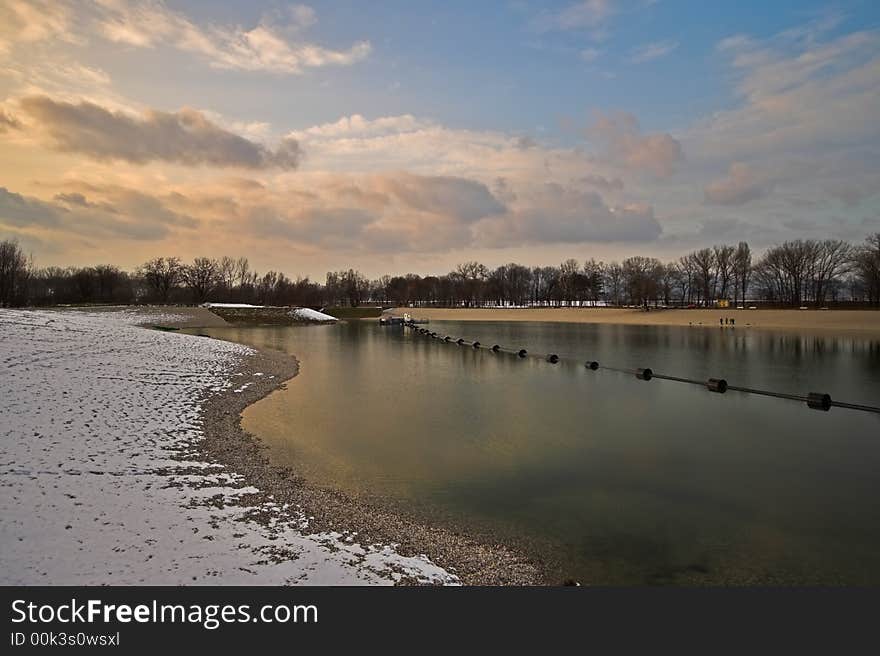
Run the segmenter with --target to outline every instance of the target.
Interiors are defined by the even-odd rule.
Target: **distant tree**
[[[151,260],[140,266],[138,270],[148,287],[162,303],[167,302],[171,291],[182,281],[183,267],[178,257],[159,257]]]
[[[578,261],[574,259],[567,259],[559,266],[559,283],[562,300],[571,305],[576,298],[579,290],[579,277],[581,276],[580,265]]]
[[[585,262],[583,269],[583,275],[585,279],[586,293],[586,299],[595,305],[602,296],[604,292],[604,271],[605,267],[602,262],[598,262],[594,259],[590,259]]]
[[[5,240],[0,243],[0,307],[8,307],[25,304],[26,300],[28,279],[30,278],[32,266],[16,240]]]
[[[458,289],[458,298],[463,301],[467,307],[475,306],[482,298],[483,286],[488,277],[489,272],[486,266],[476,261],[469,261],[458,265],[454,271],[449,274],[450,278],[454,281]]]
[[[532,268],[532,296],[533,302],[539,305],[552,305],[555,300],[559,298],[559,287],[560,272],[557,267],[546,266]]]
[[[714,300],[716,285],[715,272],[715,255],[713,249],[705,248],[694,252],[690,256],[694,265],[695,275],[695,282],[700,293],[700,297],[704,306],[709,306]]]
[[[727,299],[734,270],[734,256],[735,250],[733,246],[726,245],[716,246],[713,247],[713,251],[716,273],[716,277],[719,287],[717,291],[718,298]]]
[[[339,273],[339,279],[342,293],[345,299],[351,307],[358,307],[366,297],[369,291],[369,281],[361,272],[351,269]]]
[[[854,282],[858,283],[867,299],[874,304],[880,305],[880,231],[867,237],[864,244],[856,251],[853,258]],[[855,289],[852,295],[856,296]]]
[[[229,256],[222,256],[217,263],[218,273],[218,285],[222,288],[223,292],[227,294],[235,287],[236,277],[236,260]]]
[[[621,305],[622,298],[624,290],[624,273],[620,263],[613,262],[605,268],[605,282],[606,300],[615,305]]]
[[[678,283],[680,290],[681,300],[689,305],[693,301],[695,289],[696,269],[696,265],[692,254],[680,257],[675,265],[678,273]]]
[[[734,292],[734,305],[737,301],[737,293],[739,292],[741,301],[745,304],[747,291],[749,286],[752,264],[752,257],[749,245],[742,240],[737,246],[733,256]]]
[[[853,247],[843,240],[826,240],[817,244],[814,251],[814,260],[812,264],[813,282],[814,287],[813,294],[815,302],[820,305],[824,305],[829,291],[833,290],[841,281],[843,276],[853,268]]]
[[[656,301],[660,290],[664,267],[660,261],[654,258],[648,258],[640,256],[634,256],[623,261],[622,268],[624,288],[629,298],[634,304],[647,306],[648,302],[652,300]]]
[[[804,298],[804,290],[809,280],[808,275],[811,271],[815,255],[815,243],[803,240],[787,241],[767,250],[756,268],[756,274],[760,278],[765,295],[768,300],[777,300],[790,305],[800,306]]]
[[[674,263],[662,264],[660,275],[660,289],[664,305],[670,305],[672,299],[673,291],[679,287],[679,271],[677,267]]]
[[[219,281],[219,265],[216,259],[204,257],[199,257],[194,259],[192,264],[183,267],[181,274],[185,285],[190,289],[193,299],[196,303],[205,302],[216,287]]]

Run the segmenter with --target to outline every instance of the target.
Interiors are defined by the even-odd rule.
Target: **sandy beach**
[[[869,334],[880,336],[880,311],[862,310],[784,310],[688,309],[652,310],[608,308],[540,308],[518,309],[472,308],[395,308],[389,312],[399,317],[408,311],[413,317],[434,320],[467,321],[520,321],[669,326],[719,326],[719,319],[734,318],[736,328],[779,330],[807,333]]]

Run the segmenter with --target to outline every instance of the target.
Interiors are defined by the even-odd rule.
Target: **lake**
[[[592,372],[579,363],[589,359],[620,367],[651,367],[655,372],[696,378],[723,377],[731,384],[795,393],[826,392],[841,401],[875,404],[880,400],[880,340],[851,337],[803,336],[738,328],[624,326],[550,323],[432,322],[431,331],[577,359],[555,364],[426,339],[407,330],[357,321],[324,326],[212,328],[210,335],[293,353],[301,362],[300,374],[281,390],[248,408],[243,425],[267,443],[272,461],[291,466],[311,480],[355,494],[379,494],[415,511],[471,525],[480,525],[538,549],[558,574],[591,584],[693,584],[880,583],[880,416],[847,410],[815,411],[802,403],[730,392],[720,395],[695,386],[601,370]]]

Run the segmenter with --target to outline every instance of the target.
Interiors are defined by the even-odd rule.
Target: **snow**
[[[199,415],[201,400],[214,392],[244,386],[257,372],[234,377],[229,373],[251,350],[245,346],[188,335],[147,330],[135,326],[169,319],[130,311],[102,313],[0,310],[0,584],[125,584],[389,584],[406,574],[425,582],[457,583],[457,578],[424,557],[403,557],[390,545],[361,545],[345,532],[310,533],[302,511],[270,502],[255,507],[235,502],[244,494],[253,493],[238,474],[218,465],[194,459],[193,444],[203,436]],[[253,520],[256,516],[267,518],[266,525]]]
[[[309,321],[337,321],[337,318],[325,313],[313,310],[309,308],[298,308],[291,311],[290,315],[296,318]]]
[[[265,307],[260,305],[255,305],[243,303],[221,303],[207,302],[202,304],[202,307],[211,308],[211,307],[224,308],[260,308]]]

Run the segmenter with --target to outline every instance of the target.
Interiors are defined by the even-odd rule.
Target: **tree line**
[[[762,302],[785,306],[817,305],[842,302],[880,305],[880,233],[874,233],[858,246],[842,240],[793,240],[772,247],[755,259],[747,242],[699,249],[670,262],[636,255],[617,262],[569,259],[556,266],[530,267],[513,262],[491,269],[476,261],[464,262],[447,274],[422,276],[414,273],[370,279],[354,269],[328,272],[323,284],[302,276],[295,280],[276,270],[259,274],[244,257],[197,258],[187,263],[176,257],[156,257],[129,273],[113,265],[37,268],[15,240],[0,241],[0,306],[106,303],[202,303],[208,301],[319,307],[344,305],[356,307],[366,303],[423,306],[473,307],[605,305],[714,307],[721,300],[736,304]]]

